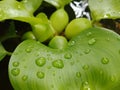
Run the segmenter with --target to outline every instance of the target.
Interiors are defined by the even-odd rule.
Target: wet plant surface
[[[2,47],[0,47],[3,52],[0,58],[3,58],[0,63],[0,82],[0,90],[13,90],[13,87],[17,90],[21,89],[22,86],[28,90],[29,87],[31,90],[35,90],[32,86],[27,80],[34,80],[30,77],[34,76],[36,86],[38,86],[38,82],[42,84],[40,86],[43,90],[48,90],[47,88],[55,90],[58,88],[61,90],[65,87],[61,82],[64,80],[66,87],[66,90],[71,90],[71,88],[78,88],[82,90],[87,89],[91,89],[96,90],[96,88],[100,88],[102,90],[119,90],[119,79],[118,75],[120,75],[119,70],[115,68],[119,66],[119,45],[118,41],[120,40],[118,34],[120,34],[120,21],[117,13],[113,14],[111,9],[110,14],[106,14],[100,16],[96,14],[94,18],[94,11],[91,15],[90,8],[92,12],[93,9],[92,6],[89,8],[88,4],[88,0],[75,0],[70,3],[65,2],[61,4],[54,4],[48,0],[44,0],[40,6],[36,4],[33,9],[29,10],[25,13],[24,16],[28,16],[32,19],[26,18],[23,19],[15,16],[12,17],[6,12],[7,17],[1,18],[5,15],[0,15],[0,20],[5,20],[0,23],[0,30],[1,28],[0,37],[0,41],[1,41],[0,45],[4,47],[5,51]],[[66,29],[65,28],[67,24],[71,21],[77,18],[85,18],[88,20],[93,20],[95,26],[104,27],[105,29],[98,28],[94,27],[92,31],[91,29],[84,31],[78,36],[77,35],[78,32],[72,31],[72,35],[74,32],[76,37],[72,39],[68,38],[66,34],[64,33]],[[57,25],[55,20],[59,14],[58,12],[52,19],[52,15],[60,6],[64,7],[63,11],[67,12],[68,16],[66,14],[64,21],[67,21],[61,25],[59,24]],[[59,79],[57,85],[53,80],[50,85],[48,82],[46,88],[41,82],[45,80],[50,78],[55,78]],[[49,31],[45,32],[48,35],[44,36],[44,32],[39,31],[42,33],[39,38],[38,34],[39,32],[35,30],[43,29],[44,31],[46,27],[49,27]],[[24,12],[20,5],[16,2],[18,6],[16,10],[21,11],[18,13]],[[37,22],[41,23],[37,18],[36,17],[44,21],[44,25],[40,26]],[[37,40],[37,42],[32,41],[28,41],[24,42],[23,41],[28,38]],[[71,78],[67,77],[62,74],[67,73],[72,74]],[[66,81],[69,79],[75,81],[76,85]],[[113,82],[113,87],[109,88],[109,82]],[[35,17],[31,17],[31,16],[28,11],[31,11]],[[27,34],[25,36],[25,32],[33,31],[33,33]],[[51,24],[49,24],[49,19],[51,20],[53,28],[51,28]],[[57,27],[61,28],[55,31],[52,29]],[[110,46],[115,46],[115,48],[112,51]],[[31,69],[32,73],[31,75],[28,69]],[[26,82],[30,85],[29,86],[25,86]],[[43,12],[46,14],[39,14],[39,12]],[[71,33],[66,32],[69,35],[72,37]],[[69,22],[66,19],[66,17],[69,17]],[[14,52],[11,59],[11,52]],[[87,59],[91,59],[91,62],[88,62]],[[113,61],[116,57],[118,61]],[[81,67],[79,67],[78,63],[81,63]],[[96,87],[91,86],[96,83]],[[19,81],[21,82],[20,86],[18,85]],[[78,30],[82,30],[82,29],[78,27]],[[97,82],[96,78],[100,78]],[[76,84],[80,81],[80,85]],[[94,3],[93,0],[89,3]],[[94,59],[99,60],[94,62]],[[31,62],[27,61],[27,60],[28,58]],[[24,0],[23,4],[27,1]],[[109,30],[113,31],[112,34]],[[105,51],[103,54],[100,52]],[[22,58],[23,57],[21,61],[17,62]],[[82,82],[79,80],[84,79]],[[99,3],[103,1],[99,0]],[[11,3],[13,11],[14,9]],[[1,8],[0,12],[3,12]],[[58,18],[64,18],[63,16]],[[33,36],[31,35],[35,35],[35,39]],[[61,36],[56,38],[55,36]],[[93,55],[95,57],[89,57]],[[84,62],[81,62],[83,58]],[[32,66],[31,63],[35,63]],[[111,67],[111,63],[114,63]],[[110,68],[106,68],[108,65]],[[19,77],[16,79],[13,77]],[[14,84],[12,87],[11,83]],[[111,45],[114,43],[116,45]],[[112,54],[108,52],[113,52]],[[29,63],[29,64],[25,64],[23,63]],[[90,79],[86,79],[86,77],[89,78]],[[21,2],[22,0],[17,1]],[[75,25],[73,24],[72,28]],[[39,87],[36,87],[37,90]],[[70,70],[67,68],[71,68]],[[107,74],[104,72],[108,72]],[[97,54],[93,53],[96,52]],[[70,0],[67,1],[70,2]],[[38,20],[38,22],[35,21]],[[58,21],[61,22],[61,20]],[[108,31],[106,29],[110,29],[108,30]],[[95,31],[98,30],[98,32]],[[96,75],[96,77],[93,76]],[[85,26],[86,27],[89,25]],[[100,80],[105,80],[103,81]]]

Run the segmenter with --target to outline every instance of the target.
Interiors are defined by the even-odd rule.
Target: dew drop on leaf
[[[86,81],[87,82],[83,82],[82,85],[82,89],[80,90],[91,90],[88,82]]]
[[[66,53],[64,56],[65,59],[71,59],[72,58],[72,54],[70,53]]]
[[[84,52],[85,54],[89,54],[91,51],[91,49],[88,49],[84,50]]]
[[[68,45],[71,46],[75,45],[75,41],[71,40],[73,41],[70,41]]]
[[[81,77],[81,73],[80,72],[76,72],[76,75],[79,79]]]
[[[14,68],[11,70],[11,74],[14,76],[18,76],[20,73],[20,69],[18,68]]]
[[[84,70],[88,70],[89,68],[89,66],[88,65],[84,65],[83,68]]]
[[[29,78],[28,77],[27,75],[23,75],[22,78],[23,81],[25,81]]]
[[[113,83],[116,79],[115,75],[112,75],[110,79],[111,79],[111,80]]]
[[[46,58],[44,57],[39,57],[41,58],[37,58],[35,61],[36,65],[41,67],[41,66],[45,65],[46,61]]]
[[[88,32],[87,34],[87,38],[88,37],[92,35],[92,32]]]
[[[88,43],[90,45],[92,45],[96,43],[96,39],[94,38],[93,38],[89,40]]]
[[[24,50],[28,53],[30,53],[32,50],[32,48],[27,48]]]
[[[60,69],[62,69],[64,66],[64,64],[62,60],[56,60],[52,62],[53,67]]]
[[[101,60],[102,64],[108,64],[109,63],[109,59],[105,57],[104,56]]]
[[[36,74],[39,79],[43,79],[45,75],[44,72],[38,71],[37,74]]]
[[[19,65],[19,62],[13,62],[13,66],[16,67],[20,66]]]

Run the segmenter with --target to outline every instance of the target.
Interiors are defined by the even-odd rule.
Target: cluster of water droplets
[[[19,65],[20,65],[18,61],[17,63],[16,61],[12,63],[13,67],[15,67],[11,70],[11,74],[14,76],[18,76],[20,74],[20,70]],[[20,78],[24,81],[26,81],[28,79],[28,75],[24,75]]]

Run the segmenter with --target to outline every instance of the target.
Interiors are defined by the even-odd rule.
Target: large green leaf
[[[115,33],[112,31],[102,28],[92,28],[82,32],[77,36],[70,40],[67,48],[62,50],[54,49],[48,47],[40,43],[35,41],[29,40],[23,42],[17,47],[12,56],[10,60],[9,67],[9,74],[10,80],[15,90],[119,90],[120,88],[120,68],[119,70],[120,64],[120,36]]]
[[[117,19],[115,18],[120,18],[120,4],[119,6],[120,0],[88,0],[90,9],[91,10],[91,14],[93,19],[98,21],[98,20],[106,18],[109,19],[107,18]]]

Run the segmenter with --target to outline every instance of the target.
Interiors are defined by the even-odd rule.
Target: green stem
[[[7,51],[7,55],[10,56],[12,55],[12,52]]]

